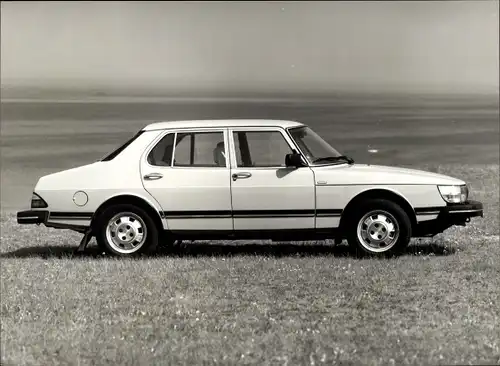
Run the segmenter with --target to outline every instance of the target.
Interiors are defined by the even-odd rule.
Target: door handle
[[[232,178],[234,182],[235,181],[238,179],[245,179],[251,177],[251,173],[247,172],[242,172],[240,173],[236,173],[232,174]]]
[[[157,180],[162,178],[163,176],[162,174],[158,173],[151,173],[144,176],[145,181],[146,180]]]

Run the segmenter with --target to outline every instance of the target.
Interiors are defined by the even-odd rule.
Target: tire
[[[109,207],[101,214],[97,220],[96,229],[96,240],[100,248],[104,248],[109,253],[116,256],[129,257],[145,253],[151,252],[157,247],[159,238],[158,228],[150,216],[142,209],[136,206],[128,204],[120,204]]]
[[[405,250],[409,243],[411,238],[411,222],[405,211],[397,204],[392,201],[383,199],[369,199],[355,207],[348,219],[347,230],[346,236],[351,250],[358,256],[392,256],[400,254]]]

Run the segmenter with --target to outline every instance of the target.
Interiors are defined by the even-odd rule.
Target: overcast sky
[[[414,88],[478,90],[498,90],[499,76],[499,1],[439,2],[245,2],[1,2],[1,68],[2,84],[75,85],[129,85],[174,88],[179,86],[256,89],[299,87],[311,89],[334,88]]]

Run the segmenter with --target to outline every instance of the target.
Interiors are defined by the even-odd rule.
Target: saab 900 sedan
[[[98,162],[41,177],[35,187],[32,197],[30,210],[18,212],[17,219],[19,224],[43,224],[48,227],[71,229],[84,234],[78,250],[84,250],[91,237],[95,237],[99,246],[113,255],[129,256],[153,250],[159,245],[170,245],[177,240],[244,239],[270,239],[276,241],[331,239],[338,243],[345,239],[356,253],[375,256],[395,255],[405,249],[412,237],[434,236],[455,225],[465,225],[474,216],[483,216],[483,204],[469,199],[468,185],[460,179],[423,171],[391,167],[357,164],[349,157],[342,155],[305,124],[293,121],[264,120],[195,120],[153,123],[145,127],[119,148]]]

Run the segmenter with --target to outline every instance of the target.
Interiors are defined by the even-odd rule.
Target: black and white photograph
[[[33,365],[500,365],[500,190],[499,0],[397,1],[74,1],[1,1],[0,134],[0,365]]]

